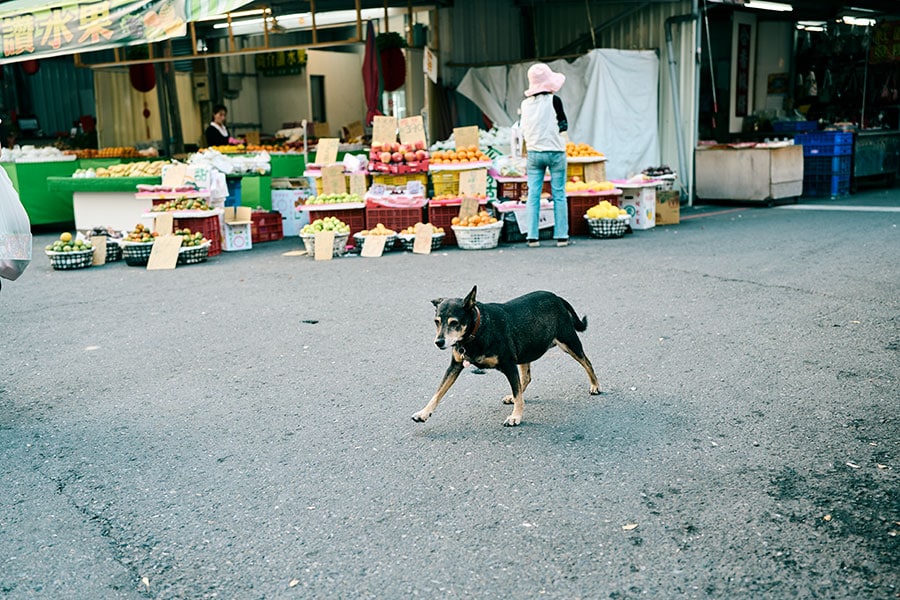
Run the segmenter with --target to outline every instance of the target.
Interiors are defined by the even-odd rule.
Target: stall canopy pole
[[[708,8],[706,0],[703,0],[704,12],[704,20],[707,43],[707,53],[709,58],[709,62],[711,83],[713,108],[712,121],[712,126],[714,133],[716,128],[718,108],[717,101],[717,94],[713,60],[711,52],[711,40],[709,28]]]
[[[863,87],[862,92],[861,109],[859,127],[861,129],[865,129],[864,120],[866,101],[867,85],[868,67],[869,61],[870,33],[869,27],[867,24],[865,37],[866,41],[865,48],[864,71]]]
[[[592,20],[589,2],[588,0],[585,0],[585,5],[592,43],[592,47],[595,48],[597,47],[595,30],[593,25]]]
[[[682,182],[687,173],[685,157],[684,140],[678,81],[676,73],[676,64],[674,54],[671,28],[673,24],[691,22],[700,18],[696,12],[686,14],[669,16],[665,21],[665,35],[667,48],[670,80],[670,86],[672,93],[679,166],[679,172],[683,174],[678,184],[686,195],[686,191]]]

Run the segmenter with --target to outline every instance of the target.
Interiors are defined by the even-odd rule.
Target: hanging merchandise
[[[405,57],[402,49],[406,47],[406,41],[398,32],[387,32],[376,35],[376,45],[380,55],[381,71],[384,91],[394,91],[402,87],[405,81],[406,69]]]
[[[17,279],[22,273],[31,261],[32,249],[32,238],[29,218],[5,169],[0,168],[0,277],[11,280]]]
[[[129,78],[132,86],[138,91],[146,93],[152,90],[156,85],[156,77],[155,68],[152,63],[143,63],[129,66]]]
[[[145,120],[146,134],[147,139],[149,140],[151,136],[150,128],[149,119],[151,115],[148,104],[145,99],[142,114]]]
[[[39,60],[32,59],[22,62],[22,70],[28,75],[35,75],[38,71],[40,67]]]

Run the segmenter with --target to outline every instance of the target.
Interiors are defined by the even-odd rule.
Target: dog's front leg
[[[519,370],[516,364],[504,364],[498,366],[498,369],[502,371],[507,378],[511,388],[511,395],[514,406],[512,413],[506,419],[503,424],[505,426],[516,426],[520,424],[523,416],[524,408],[523,390],[520,384]]]
[[[423,409],[413,415],[412,419],[417,422],[424,422],[431,416],[441,400],[446,393],[454,383],[463,369],[463,363],[461,359],[457,361],[457,357],[454,353],[454,357],[445,373],[437,391]]]

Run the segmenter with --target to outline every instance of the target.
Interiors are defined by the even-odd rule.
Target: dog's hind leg
[[[521,423],[524,410],[523,389],[520,383],[519,374],[517,366],[513,364],[502,364],[497,367],[508,378],[512,393],[512,402],[514,406],[512,413],[506,418],[503,424],[505,426],[516,426]]]
[[[413,421],[424,422],[431,416],[441,400],[446,393],[454,383],[463,369],[463,361],[458,361],[454,358],[445,373],[437,391],[424,408],[412,416]]]
[[[521,393],[524,397],[525,390],[531,381],[531,376],[530,363],[518,364],[519,370]],[[513,404],[514,400],[513,395],[508,395],[503,398],[503,404]]]
[[[596,395],[601,393],[600,385],[592,365],[590,361],[584,353],[582,345],[577,335],[573,334],[573,337],[566,343],[558,339],[555,340],[558,346],[564,351],[575,359],[586,371],[590,380],[590,395]]]

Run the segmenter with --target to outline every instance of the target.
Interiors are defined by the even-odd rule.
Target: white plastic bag
[[[32,238],[29,219],[16,191],[5,169],[0,166],[0,276],[13,281],[19,277],[31,261],[32,253]]]

